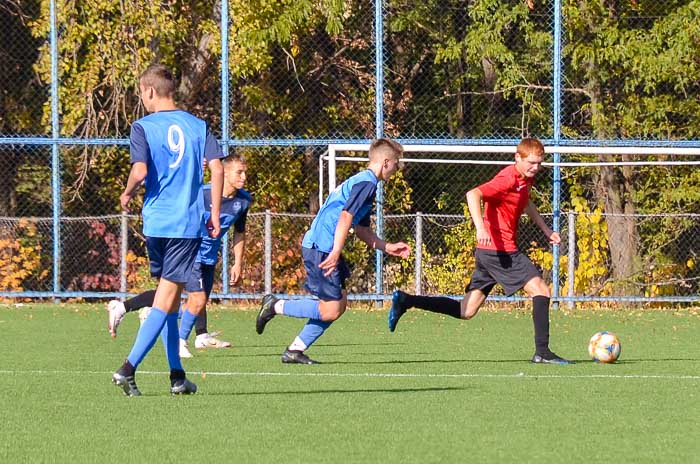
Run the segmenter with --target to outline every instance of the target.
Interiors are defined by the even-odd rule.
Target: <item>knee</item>
[[[464,308],[462,311],[461,315],[461,319],[465,320],[469,320],[476,316],[478,310],[468,308]]]
[[[341,305],[329,308],[322,308],[324,307],[319,308],[319,313],[320,311],[322,321],[332,322],[340,318],[345,311],[345,305]]]

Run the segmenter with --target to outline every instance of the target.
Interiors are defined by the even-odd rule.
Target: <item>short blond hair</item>
[[[369,150],[369,158],[370,162],[376,161],[381,157],[387,157],[392,154],[398,160],[403,154],[404,148],[400,143],[386,138],[372,140]]]

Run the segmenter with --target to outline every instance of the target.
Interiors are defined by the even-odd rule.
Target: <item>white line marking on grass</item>
[[[648,375],[638,374],[591,374],[573,375],[518,373],[512,374],[471,374],[465,373],[443,374],[382,373],[338,373],[288,372],[231,372],[187,371],[193,376],[248,377],[304,377],[355,378],[420,378],[431,379],[435,378],[468,379],[518,379],[522,378],[533,379],[614,379],[631,380],[636,379],[683,380],[700,381],[700,375],[652,374]],[[78,375],[82,374],[89,375],[111,375],[113,372],[101,371],[72,371],[50,370],[0,370],[0,375]],[[138,374],[151,375],[169,375],[168,371],[138,371]]]

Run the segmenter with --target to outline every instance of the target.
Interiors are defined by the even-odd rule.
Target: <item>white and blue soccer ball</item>
[[[588,349],[589,354],[594,361],[602,363],[613,363],[618,359],[621,351],[621,345],[619,339],[614,333],[606,331],[600,331],[593,335],[589,342]]]

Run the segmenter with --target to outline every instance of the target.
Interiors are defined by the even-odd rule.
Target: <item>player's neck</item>
[[[225,185],[224,186],[222,194],[224,198],[234,198],[237,193],[238,189],[232,188]]]
[[[161,99],[154,102],[153,113],[163,111],[172,111],[178,109],[175,103],[172,99]]]

